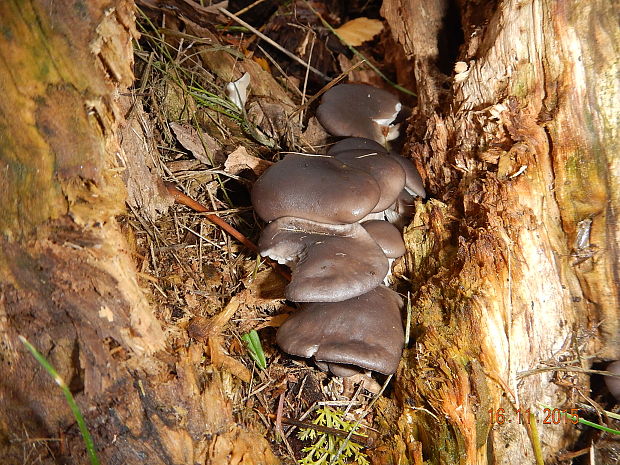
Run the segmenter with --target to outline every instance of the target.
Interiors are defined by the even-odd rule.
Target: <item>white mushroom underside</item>
[[[373,122],[381,127],[387,127],[389,128],[388,132],[386,136],[386,140],[390,141],[398,138],[399,134],[400,123],[398,124],[392,124],[397,117],[400,112],[402,108],[402,105],[399,101],[395,106],[395,111],[392,115],[385,118],[380,118],[372,119]]]

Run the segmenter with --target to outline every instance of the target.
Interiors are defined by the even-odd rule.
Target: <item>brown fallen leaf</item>
[[[286,313],[284,314],[280,314],[272,316],[262,323],[258,325],[255,329],[258,330],[267,327],[279,328],[290,316],[290,313]]]
[[[206,318],[198,316],[191,321],[188,327],[188,332],[191,337],[202,342],[206,342],[208,345],[212,364],[219,369],[224,369],[243,381],[248,382],[251,380],[251,373],[243,364],[226,353],[223,346],[223,340],[221,333],[224,327],[239,307],[240,301],[237,297],[233,297],[224,309],[212,318]]]
[[[273,163],[251,155],[248,153],[245,147],[241,146],[229,154],[224,164],[224,171],[231,174],[236,175],[245,170],[250,169],[258,176],[264,172],[267,168],[273,164]]]
[[[216,155],[221,149],[220,144],[213,138],[204,132],[198,133],[198,131],[192,127],[174,122],[170,122],[170,126],[179,142],[185,149],[190,151],[194,157],[203,163],[209,166],[213,166],[216,161]]]
[[[360,17],[347,22],[335,30],[342,40],[344,40],[348,45],[355,46],[363,45],[361,44],[372,39],[383,30],[383,25],[381,21],[364,17]]]

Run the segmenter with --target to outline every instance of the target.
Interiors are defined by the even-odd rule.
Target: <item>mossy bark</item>
[[[414,344],[408,349],[395,386],[401,412],[396,418],[400,440],[394,443],[394,464],[399,457],[417,464],[423,459],[435,463],[535,463],[527,428],[519,423],[527,409],[536,414],[545,457],[548,461],[575,439],[577,431],[572,424],[543,424],[545,415],[540,403],[563,409],[574,408],[578,390],[588,395],[589,377],[571,373],[570,384],[558,382],[553,370],[528,375],[527,371],[545,365],[572,365],[587,369],[594,360],[615,359],[620,355],[619,325],[620,283],[618,275],[620,229],[618,225],[620,166],[618,143],[620,85],[617,78],[620,37],[617,3],[604,1],[552,1],[461,2],[385,0],[382,11],[398,41],[415,65],[415,77],[420,96],[407,148],[423,174],[433,199],[418,207],[415,220],[405,233],[410,252],[401,270],[412,280]],[[450,8],[459,10],[465,40],[458,48],[459,68],[449,77],[442,72],[439,42]],[[503,424],[497,424],[500,407],[505,413]]]

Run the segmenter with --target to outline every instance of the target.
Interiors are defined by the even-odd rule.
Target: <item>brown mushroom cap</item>
[[[380,188],[380,197],[372,212],[379,212],[386,209],[395,202],[398,196],[405,186],[406,175],[404,170],[396,160],[385,152],[379,152],[367,149],[354,149],[356,150],[341,151],[336,153],[334,157],[346,164],[365,172],[373,177],[376,181]]]
[[[361,137],[375,140],[379,142],[395,139],[399,135],[390,131],[396,127],[390,125],[397,117],[402,107],[397,97],[385,90],[365,84],[341,84],[330,89],[323,95],[321,103],[317,109],[316,115],[323,127],[332,135],[346,137]]]
[[[276,339],[279,346],[287,353],[307,358],[314,357],[317,361],[326,363],[331,368],[332,364],[346,368],[356,367],[389,375],[396,371],[404,343],[404,335],[401,314],[403,302],[398,294],[385,286],[380,286],[365,294],[342,302],[330,303],[311,303],[302,305],[301,310],[289,318],[278,330]]]
[[[374,140],[360,137],[350,137],[343,139],[331,146],[327,152],[328,155],[334,156],[339,153],[351,150],[365,150],[388,153],[388,150],[383,145]]]
[[[397,258],[403,256],[406,251],[404,242],[400,231],[393,225],[387,221],[379,220],[371,220],[361,223],[361,224],[380,247],[388,258]]]
[[[328,225],[297,218],[285,217],[277,220],[266,226],[261,235],[258,246],[261,254],[292,267],[291,281],[286,288],[285,295],[287,299],[298,302],[331,302],[345,300],[362,294],[381,284],[389,270],[389,262],[379,246],[359,223],[343,225]]]
[[[287,216],[292,216],[330,224],[351,223],[358,221],[375,208],[380,196],[380,189],[373,177],[364,172],[354,168],[328,156],[289,154],[281,161],[268,168],[256,182],[252,190],[252,203],[257,214],[265,221],[270,221]]]

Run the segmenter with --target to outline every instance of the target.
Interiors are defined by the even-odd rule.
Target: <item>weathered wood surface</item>
[[[208,379],[199,378],[194,371],[204,357],[204,345],[168,348],[163,332],[138,282],[132,258],[115,216],[124,211],[125,191],[122,179],[124,154],[116,134],[125,117],[117,96],[132,83],[133,40],[136,36],[134,2],[122,0],[101,0],[84,2],[0,1],[0,84],[3,94],[0,104],[0,368],[0,462],[7,464],[30,463],[86,463],[85,447],[61,391],[19,342],[18,335],[24,336],[50,360],[73,391],[93,436],[102,464],[277,463],[262,436],[237,424],[232,416],[230,376],[214,369]],[[176,355],[167,357],[164,348]]]
[[[396,39],[414,63],[420,104],[413,118],[409,148],[434,198],[419,210],[406,236],[410,251],[405,273],[412,277],[415,345],[407,352],[397,380],[396,392],[402,412],[393,415],[401,434],[392,441],[392,458],[405,457],[417,464],[422,457],[436,463],[534,463],[531,443],[512,406],[539,412],[537,403],[571,409],[581,393],[588,395],[588,376],[562,373],[566,385],[555,383],[553,371],[522,376],[523,372],[542,366],[570,364],[585,368],[597,359],[615,359],[620,355],[619,325],[620,283],[618,273],[620,234],[617,218],[620,207],[619,115],[620,111],[618,2],[552,1],[459,2],[465,38],[458,57],[464,64],[447,91],[439,68],[437,39],[449,2],[386,0],[382,10]],[[577,433],[573,425],[543,425],[540,413],[538,427],[547,461],[572,442]],[[506,408],[506,425],[490,425],[488,409]],[[578,239],[590,221],[589,238]]]
[[[396,404],[379,401],[378,423],[383,431],[400,430],[373,451],[376,463],[491,463],[533,463],[530,441],[510,405],[533,409],[538,402],[571,409],[578,389],[587,394],[588,380],[584,375],[571,377],[575,390],[553,383],[549,371],[521,378],[518,374],[546,363],[556,365],[579,357],[584,368],[595,358],[618,358],[618,260],[619,154],[618,7],[614,2],[552,1],[460,2],[465,41],[459,56],[468,66],[453,84],[436,65],[448,1],[385,0],[383,13],[413,64],[420,97],[408,146],[435,198],[420,208],[406,236],[410,251],[404,272],[412,279],[415,345],[407,351],[395,385]],[[17,341],[21,333],[46,354],[72,388],[85,413],[103,463],[276,463],[261,435],[236,424],[231,413],[231,375],[214,370],[208,379],[199,379],[194,369],[204,357],[203,346],[166,348],[173,356],[166,355],[164,336],[138,283],[127,246],[114,217],[124,209],[125,195],[120,176],[123,154],[116,136],[124,114],[114,96],[130,84],[134,13],[131,1],[96,1],[60,7],[54,2],[0,2],[0,89],[0,140],[0,230],[0,370],[0,457],[3,463],[22,463],[25,457],[84,463],[84,446],[63,398],[54,383]],[[538,425],[547,458],[572,442],[575,432],[571,425]],[[490,425],[488,411],[503,406],[512,422],[501,427]],[[576,239],[586,222],[592,221],[589,242]]]

